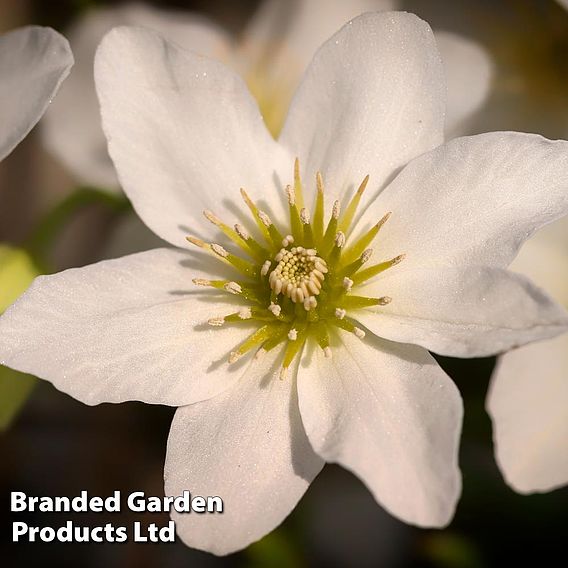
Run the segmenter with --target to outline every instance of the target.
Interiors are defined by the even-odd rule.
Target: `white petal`
[[[186,48],[202,54],[221,58],[225,57],[228,50],[228,39],[220,29],[201,18],[183,12],[158,10],[139,4],[127,4],[117,8],[105,8],[90,10],[69,30],[69,38],[77,63],[59,96],[46,116],[44,128],[44,140],[48,148],[73,174],[79,182],[108,189],[119,189],[116,173],[107,151],[107,143],[102,130],[99,105],[96,95],[93,73],[95,50],[105,34],[114,27],[121,25],[133,25],[154,29],[169,39]]]
[[[564,306],[568,308],[568,216],[546,226],[530,238],[522,247],[518,255],[511,264],[510,268],[529,277],[535,283],[543,288],[557,301]]]
[[[28,372],[50,381],[59,389],[87,404],[133,400],[178,406],[211,397],[230,385],[238,376],[239,365],[229,366],[227,361],[230,351],[252,331],[246,326],[209,327],[206,322],[210,318],[236,312],[233,296],[214,294],[215,302],[202,288],[198,289],[190,280],[194,277],[211,277],[190,254],[169,249],[159,249],[38,278],[31,287],[0,319],[0,362],[19,371]]]
[[[299,157],[311,183],[317,170],[322,170],[328,193],[341,196],[370,173],[371,180],[368,192],[373,194],[389,180],[396,171],[414,157],[439,145],[443,140],[445,92],[442,66],[431,30],[427,24],[412,14],[388,12],[364,15],[347,24],[317,52],[293,101],[280,141],[295,155]]]
[[[492,418],[497,461],[509,485],[521,493],[543,492],[568,484],[568,334],[552,340],[534,344],[508,353],[501,358],[492,381],[487,403],[488,410]]]
[[[385,258],[406,253],[405,266],[414,266],[486,264],[503,267],[511,262],[523,241],[537,229],[568,212],[568,142],[547,140],[537,135],[508,132],[496,132],[453,140],[411,162],[369,208],[365,214],[364,222],[376,222],[389,210],[393,214],[381,231],[378,241]]]
[[[287,157],[267,132],[257,106],[240,78],[221,64],[182,50],[150,31],[136,28],[116,28],[105,37],[96,56],[95,75],[102,109],[103,125],[109,140],[109,151],[117,169],[122,186],[145,223],[161,237],[177,245],[186,246],[185,235],[203,225],[202,209],[213,209],[216,214],[229,213],[228,222],[234,216],[233,203],[239,200],[239,187],[245,187],[254,197],[261,193],[277,202],[276,184],[279,168],[292,172],[292,159]]]
[[[420,345],[439,354],[461,357],[475,357],[495,354],[531,341],[553,337],[568,329],[568,315],[564,309],[526,278],[503,269],[484,267],[420,267],[404,271],[404,259],[401,264],[389,270],[370,284],[356,290],[357,294],[374,297],[391,296],[392,302],[387,305],[358,311],[355,317],[376,334],[395,341]]]
[[[210,400],[181,408],[176,412],[169,437],[165,468],[165,494],[174,496],[181,495],[183,490],[189,490],[194,495],[222,497],[224,505],[224,514],[173,514],[179,536],[188,545],[220,555],[228,554],[240,549],[257,540],[278,526],[291,511],[322,467],[323,462],[312,450],[303,429],[297,405],[296,378],[291,374],[283,381],[278,379],[275,354],[269,353],[243,370],[241,380],[230,389]]]
[[[383,11],[395,9],[399,2],[394,0],[301,0],[290,2],[283,2],[279,0],[265,0],[261,5],[243,34],[242,55],[251,67],[259,67],[269,61],[266,71],[271,77],[273,81],[288,87],[293,92],[302,74],[318,48],[332,35],[349,20],[369,11]]]
[[[368,336],[363,342],[342,331],[330,359],[326,358],[318,348],[310,360],[301,362],[298,377],[298,390],[302,420],[310,441],[316,452],[327,461],[338,462],[361,478],[375,497],[390,513],[407,522],[421,526],[445,526],[452,517],[461,487],[457,458],[462,415],[461,399],[456,387],[427,352],[419,347],[394,344]]]
[[[73,57],[67,40],[61,35],[50,28],[30,26],[11,31],[0,37],[0,160],[6,157],[29,132],[42,116],[73,64]]]
[[[488,52],[479,45],[473,41],[449,32],[437,31],[435,37],[444,65],[448,95],[446,121],[446,128],[447,138],[452,138],[461,134],[465,134],[473,114],[480,109],[487,99],[489,94],[493,72],[493,66]]]

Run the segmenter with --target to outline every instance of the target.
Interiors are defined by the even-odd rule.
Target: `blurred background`
[[[42,382],[35,385],[27,402],[0,434],[1,558],[4,566],[165,567],[190,566],[350,566],[476,568],[522,564],[539,566],[556,565],[564,552],[568,514],[568,487],[541,495],[520,496],[506,485],[494,461],[490,419],[484,409],[487,388],[495,359],[464,361],[439,358],[441,364],[456,382],[465,400],[465,419],[461,451],[464,491],[452,524],[444,530],[421,530],[405,525],[384,512],[358,480],[337,466],[326,466],[293,513],[278,530],[242,552],[222,559],[186,548],[183,544],[11,544],[11,520],[23,520],[31,524],[58,526],[69,518],[81,525],[131,525],[136,519],[165,525],[168,515],[103,514],[10,516],[8,498],[11,489],[34,495],[76,495],[85,488],[92,495],[109,495],[118,488],[124,496],[133,491],[145,491],[147,495],[162,495],[165,446],[173,409],[136,403],[87,407]],[[568,10],[555,0],[409,0],[396,3],[400,8],[419,14],[435,29],[457,33],[478,43],[492,59],[492,80],[486,103],[477,109],[463,133],[471,134],[493,130],[517,130],[539,133],[549,138],[568,138]],[[50,233],[49,248],[43,252],[36,272],[55,271],[154,246],[157,240],[135,224],[127,202],[118,192],[108,192],[108,198],[87,197],[94,184],[71,169],[46,141],[48,115],[0,166],[0,242],[19,246],[45,235],[45,219],[79,187],[88,193],[78,206],[66,206],[56,236]],[[68,0],[64,1],[0,0],[0,33],[29,23],[50,26],[66,35],[88,15],[99,9],[124,5],[121,1]],[[237,39],[245,29],[261,3],[256,0],[183,0],[146,3],[161,9],[181,10],[207,17]]]

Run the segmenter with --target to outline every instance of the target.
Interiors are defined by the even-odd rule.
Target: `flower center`
[[[245,259],[228,251],[217,243],[208,243],[191,236],[187,239],[241,273],[241,278],[233,280],[214,280],[194,279],[194,284],[216,288],[221,292],[240,296],[244,304],[237,312],[208,320],[211,326],[239,325],[246,321],[257,324],[254,332],[230,354],[228,363],[232,363],[254,348],[256,358],[285,342],[285,347],[280,376],[284,378],[290,365],[308,340],[315,340],[326,356],[331,356],[330,335],[338,328],[351,332],[363,340],[365,333],[350,316],[352,311],[386,305],[392,300],[388,296],[372,297],[356,295],[358,287],[401,261],[404,255],[366,267],[373,253],[369,247],[389,217],[388,213],[354,242],[349,244],[347,237],[360,200],[368,181],[368,175],[363,181],[342,216],[339,201],[334,202],[328,224],[324,225],[324,188],[321,173],[316,176],[317,192],[313,218],[304,204],[298,161],[296,160],[294,171],[294,185],[286,188],[289,203],[290,231],[284,237],[267,214],[259,209],[243,189],[241,194],[263,236],[263,240],[256,240],[240,223],[230,227],[209,211],[204,212],[205,217],[214,224],[250,258]]]
[[[274,260],[278,263],[276,267],[270,274],[269,279],[270,287],[277,295],[281,294],[288,297],[295,303],[302,303],[311,296],[319,295],[327,272],[327,263],[322,258],[318,257],[316,249],[308,249],[298,246],[290,249],[282,248],[276,256]]]

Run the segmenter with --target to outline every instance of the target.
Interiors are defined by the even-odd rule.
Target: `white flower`
[[[266,0],[238,41],[220,28],[193,14],[158,10],[139,4],[128,4],[120,7],[92,10],[69,31],[69,38],[78,63],[45,120],[44,139],[48,149],[69,169],[80,182],[110,189],[119,189],[116,174],[106,149],[106,140],[101,129],[99,107],[94,88],[93,65],[95,50],[105,33],[115,26],[124,25],[140,26],[156,30],[167,39],[197,53],[220,60],[235,69],[244,77],[256,98],[266,121],[274,135],[280,130],[292,96],[306,67],[318,46],[345,22],[365,11],[395,9],[400,3],[394,0],[303,0],[291,2]],[[475,43],[450,33],[440,32],[436,37],[442,53],[449,86],[447,131],[451,136],[463,132],[468,120],[486,99],[490,85],[491,67],[487,54]]]
[[[547,491],[568,484],[568,335],[564,334],[552,340],[535,343],[504,355],[499,361],[492,381],[487,403],[493,422],[497,461],[508,483],[516,490],[523,493]],[[568,306],[568,219],[564,218],[541,231],[524,245],[512,268],[531,277],[564,306]]]
[[[31,26],[11,31],[0,36],[0,160],[4,159],[21,141],[29,132],[42,116],[73,64],[73,59],[68,43],[65,38],[50,28]]]
[[[39,375],[86,404],[132,400],[179,406],[171,428],[165,468],[166,494],[177,495],[183,488],[202,495],[221,495],[226,503],[223,515],[175,515],[178,533],[187,544],[222,555],[240,549],[275,528],[292,509],[325,462],[338,462],[359,476],[382,505],[401,520],[421,526],[444,526],[451,519],[460,490],[457,453],[462,413],[460,393],[425,349],[456,356],[485,355],[562,332],[568,324],[567,314],[526,279],[504,270],[528,234],[568,211],[568,143],[518,133],[496,133],[459,139],[437,148],[443,139],[444,89],[442,66],[430,28],[410,13],[367,14],[346,25],[318,51],[294,99],[280,139],[274,142],[241,78],[220,63],[179,49],[151,31],[119,27],[108,34],[99,49],[95,70],[108,146],[122,184],[140,216],[156,233],[176,246],[187,246],[186,235],[204,251],[158,249],[37,279],[30,289],[0,320],[0,360],[6,365]],[[247,205],[239,207],[239,187]]]

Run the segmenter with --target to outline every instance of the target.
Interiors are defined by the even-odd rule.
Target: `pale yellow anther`
[[[267,260],[263,263],[261,270],[261,274],[262,276],[266,276],[267,275],[271,265],[271,261]]]
[[[252,312],[251,308],[247,307],[243,308],[241,308],[238,313],[239,318],[243,320],[247,320],[251,318],[252,316]]]
[[[341,320],[346,316],[346,310],[341,308],[336,308],[335,311],[335,317]]]
[[[345,245],[346,239],[345,235],[342,231],[338,231],[335,237],[335,246],[339,248],[341,248]]]
[[[296,197],[294,188],[292,186],[288,185],[287,187],[286,185],[286,190],[288,201],[291,206],[294,206],[295,204]]]
[[[373,250],[369,248],[369,249],[364,250],[360,257],[361,263],[366,263],[371,257],[373,253]]]
[[[293,328],[289,330],[288,335],[288,339],[292,341],[294,341],[297,339],[298,333],[296,329],[294,328]]]
[[[354,282],[353,280],[347,277],[344,277],[342,284],[344,288],[346,291],[350,291],[352,289]]]
[[[281,380],[285,380],[287,376],[288,371],[288,367],[283,367],[280,369],[279,378]]]
[[[235,295],[240,294],[242,293],[242,289],[240,285],[237,283],[233,281],[232,281],[225,284],[224,284],[223,288],[228,292]]]
[[[206,218],[208,220],[212,223],[218,226],[222,224],[222,221],[215,215],[209,210],[205,210],[204,209],[203,214]]]
[[[280,315],[281,311],[281,306],[272,302],[268,308],[269,311],[276,317],[277,317]]]
[[[272,222],[270,218],[266,213],[262,211],[258,211],[258,216],[261,221],[266,227],[271,227],[269,226],[273,223]]]
[[[211,281],[207,279],[197,278],[193,278],[192,281],[195,285],[202,286],[209,286],[211,285]]]
[[[310,216],[309,212],[306,208],[302,208],[302,210],[300,212],[300,218],[303,224],[307,225],[310,224]]]
[[[330,347],[328,346],[327,346],[323,349],[324,357],[329,358],[333,357],[332,356],[332,352]]]
[[[215,243],[211,244],[211,249],[214,253],[223,258],[227,258],[228,257],[228,253],[222,246]]]
[[[238,223],[234,225],[235,232],[245,241],[249,239],[250,237],[249,233],[246,230],[243,226]]]
[[[224,325],[225,321],[223,317],[213,317],[215,318],[211,318],[208,320],[208,324],[215,327],[220,327]]]
[[[338,219],[340,215],[341,208],[340,203],[337,199],[335,202],[334,200],[332,211],[332,216],[334,219]]]
[[[353,332],[359,339],[363,339],[365,336],[366,335],[364,331],[361,329],[357,327],[356,326],[353,330]]]
[[[391,303],[392,299],[392,298],[388,296],[384,296],[384,297],[379,298],[378,303],[380,305],[386,305]]]

